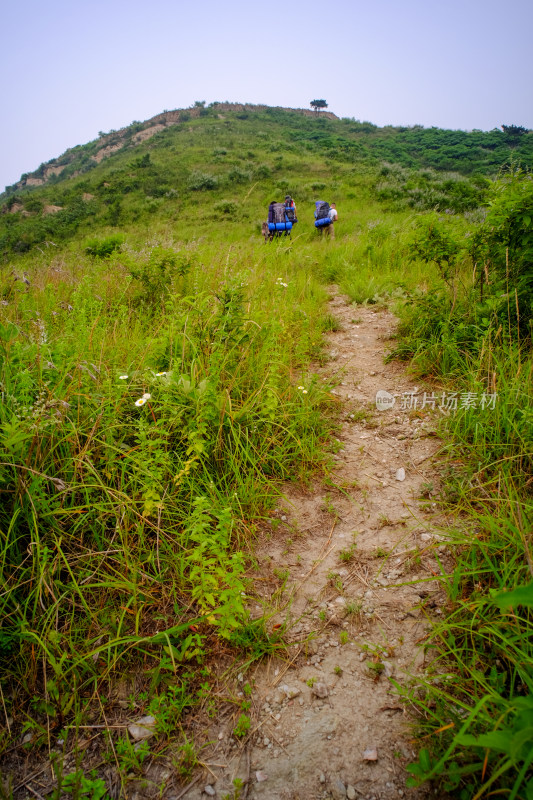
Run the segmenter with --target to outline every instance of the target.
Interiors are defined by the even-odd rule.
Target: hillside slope
[[[326,190],[334,193],[344,203],[361,190],[361,182],[390,208],[433,209],[455,213],[477,208],[482,202],[488,178],[513,161],[533,167],[533,134],[525,134],[517,139],[497,130],[486,133],[414,128],[382,128],[325,113],[231,104],[216,104],[162,114],[73,149],[23,179],[4,194],[0,217],[0,252],[6,259],[52,242],[53,246],[104,228],[138,231],[157,222],[175,224],[186,217],[198,236],[207,215],[222,219],[237,219],[251,231],[256,231],[269,201],[289,193],[299,202],[310,203]]]
[[[268,796],[275,779],[266,769],[275,736],[313,763],[316,797],[397,797],[411,772],[404,796],[416,798],[420,782],[437,781],[436,794],[503,789],[532,780],[526,733],[530,712],[531,609],[500,611],[493,590],[529,590],[532,461],[533,176],[513,160],[532,143],[527,132],[511,146],[503,133],[461,134],[472,148],[466,161],[454,132],[392,129],[275,109],[254,110],[210,109],[107,156],[81,176],[51,176],[47,185],[25,188],[6,199],[0,219],[0,530],[0,674],[5,725],[0,736],[0,795],[16,797],[175,797],[200,786],[208,740],[237,761],[246,754],[244,779],[228,768],[231,797],[257,772],[268,775],[240,796]],[[260,233],[268,204],[291,193],[300,219],[291,234],[266,244]],[[302,696],[273,690],[258,681],[277,655],[297,668]],[[419,761],[395,742],[402,708],[419,711]],[[417,387],[396,364],[381,364],[394,329],[387,305],[402,319],[394,354],[418,369]],[[313,212],[316,198],[337,202],[339,214],[332,237],[315,230]],[[433,475],[428,457],[442,442],[447,468]],[[302,581],[312,603],[301,619],[303,594],[292,594],[291,580]],[[402,698],[391,707],[385,697],[393,673]],[[376,409],[379,389],[397,404],[392,412]],[[345,719],[336,731],[329,727],[329,702]],[[515,742],[515,761],[498,749],[503,737]],[[292,777],[295,798],[315,796]],[[399,680],[414,658],[414,686]],[[446,530],[427,530],[441,508]],[[317,736],[326,755],[317,763]],[[430,418],[447,423],[433,433]],[[491,182],[499,162],[506,173]],[[481,747],[473,735],[491,735]]]
[[[24,189],[42,186],[53,180],[63,180],[86,172],[94,166],[119,151],[134,147],[169,127],[209,114],[212,110],[220,119],[225,112],[232,111],[241,115],[253,112],[265,111],[270,107],[263,105],[242,104],[241,103],[213,103],[207,110],[203,103],[197,103],[193,108],[165,111],[143,122],[135,121],[128,126],[108,133],[101,132],[99,138],[86,144],[70,148],[60,156],[40,165],[38,169],[30,173],[25,173],[18,182],[6,188],[5,194],[8,196]],[[293,109],[281,108],[279,110],[286,111],[306,116],[316,116],[316,112],[306,109]],[[320,112],[321,118],[338,119],[336,115],[329,112]]]

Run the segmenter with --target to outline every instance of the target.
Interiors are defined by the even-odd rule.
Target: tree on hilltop
[[[327,108],[328,106],[327,102],[323,99],[316,100],[316,99],[310,102],[311,107],[312,106],[316,113],[317,113],[322,109]]]
[[[522,126],[512,125],[500,125],[505,135],[506,140],[511,146],[514,144],[518,144],[520,140],[523,135],[529,133],[528,129]]]

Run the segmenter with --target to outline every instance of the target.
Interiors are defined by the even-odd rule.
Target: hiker
[[[276,220],[275,207],[278,203],[275,201],[271,201],[269,205],[268,210],[267,222],[263,223],[262,234],[265,238],[265,242],[270,241],[274,238],[275,233],[271,229],[271,225],[274,226]]]
[[[284,203],[279,203],[273,200],[268,207],[268,220],[267,224],[270,242],[275,237],[279,237],[283,235],[290,236],[294,219],[291,219],[289,215],[295,216],[292,208],[286,207]],[[261,229],[264,236],[266,230]]]
[[[315,226],[320,234],[325,229],[327,233],[332,224],[332,220],[329,215],[330,209],[330,204],[324,201],[318,200],[315,203],[315,210],[314,214],[315,218]]]
[[[296,214],[296,209],[294,201],[290,195],[285,195],[285,213],[287,221],[294,223],[298,222]]]
[[[332,223],[326,229],[332,239],[335,238],[334,228],[334,224],[338,219],[338,213],[336,209],[336,204],[331,202],[330,209],[328,215]]]

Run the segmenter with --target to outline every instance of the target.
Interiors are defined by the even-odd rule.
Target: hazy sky
[[[489,130],[504,123],[533,128],[533,0],[319,0],[275,2],[204,0],[27,0],[3,4],[0,33],[3,68],[0,135],[0,190],[72,146],[94,140],[100,131],[111,131],[166,110],[189,107],[195,100],[248,102],[307,108],[312,99],[323,97],[336,115],[383,124],[417,125]]]

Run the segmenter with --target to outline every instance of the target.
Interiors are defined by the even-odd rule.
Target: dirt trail
[[[334,295],[329,307],[342,328],[328,335],[330,361],[317,371],[321,378],[341,377],[336,393],[342,403],[342,428],[330,486],[320,484],[307,491],[290,486],[274,516],[257,559],[265,567],[259,582],[266,600],[279,604],[278,623],[289,620],[289,658],[260,665],[243,679],[253,685],[252,734],[243,745],[232,733],[239,714],[211,732],[216,745],[205,757],[210,769],[183,795],[177,792],[174,798],[234,797],[231,781],[236,777],[244,781],[240,798],[310,800],[314,798],[363,798],[370,800],[427,797],[427,791],[405,789],[405,765],[414,757],[404,709],[392,692],[391,676],[402,683],[425,667],[423,652],[416,646],[427,630],[426,612],[439,613],[440,596],[431,578],[437,569],[435,546],[446,561],[445,547],[438,546],[437,511],[433,498],[439,475],[432,459],[438,448],[430,418],[411,413],[402,396],[418,389],[400,365],[382,363],[396,321],[390,312],[352,306],[345,297]],[[377,411],[375,397],[380,388],[399,396],[393,409]]]

